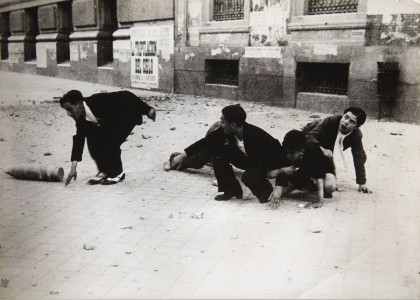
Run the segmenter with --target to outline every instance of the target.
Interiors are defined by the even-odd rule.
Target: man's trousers
[[[212,158],[214,171],[218,184],[219,192],[222,192],[236,194],[242,194],[242,189],[238,181],[235,176],[232,165],[245,171],[242,176],[242,181],[260,201],[262,203],[268,202],[268,200],[274,188],[266,177],[267,170],[263,170],[258,166],[254,166],[253,162],[241,151],[237,147],[229,145],[225,145],[220,147],[213,152]]]
[[[113,126],[99,126],[93,125],[89,126],[88,132],[86,137],[89,151],[96,163],[99,171],[104,173],[110,177],[115,177],[123,172],[123,167],[121,159],[121,145],[128,137],[138,122],[138,112],[134,111],[129,112],[119,120],[120,121],[111,125]]]

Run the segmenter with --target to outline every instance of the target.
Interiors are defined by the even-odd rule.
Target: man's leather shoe
[[[330,199],[333,198],[333,194],[331,192],[324,190],[324,198]]]
[[[122,182],[125,178],[125,173],[123,173],[113,178],[108,177],[100,183],[103,185],[111,185],[119,183],[117,182]]]
[[[233,194],[235,193],[228,193],[226,192],[220,195],[217,195],[215,198],[216,201],[225,201],[229,200],[234,197],[238,199],[240,199],[244,196],[243,195],[242,193]]]
[[[95,177],[90,179],[87,183],[87,184],[91,185],[95,185],[100,184],[107,179],[107,175],[101,172],[99,172]]]

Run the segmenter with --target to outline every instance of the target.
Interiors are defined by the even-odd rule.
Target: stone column
[[[84,80],[94,82],[98,82],[98,67],[106,64],[112,62],[112,33],[115,29],[116,25],[115,14],[115,1],[109,0],[73,0],[72,7],[73,24],[75,32],[70,35],[70,60],[71,68],[78,80]]]
[[[37,63],[38,73],[40,74],[52,76],[57,76],[57,64],[59,64],[70,60],[69,37],[71,29],[71,4],[67,2],[60,3],[38,7],[38,22],[40,34],[36,38],[37,42],[36,46],[37,56]]]
[[[36,41],[35,38],[38,33],[37,18],[36,9],[32,8],[31,9],[19,10],[10,12],[10,25],[11,35],[8,40],[9,42],[9,62],[13,64],[19,64],[36,59],[36,54],[35,45]],[[13,68],[18,69],[24,68],[16,65]]]

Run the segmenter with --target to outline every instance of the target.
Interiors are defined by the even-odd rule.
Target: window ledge
[[[238,85],[233,85],[221,84],[209,83],[205,83],[205,86],[223,87],[226,88],[238,89]]]
[[[112,70],[114,69],[113,67],[113,63],[111,62],[106,64],[105,64],[98,67],[98,69],[108,70]]]
[[[64,62],[57,64],[57,66],[64,67],[70,67],[71,65],[70,66],[70,61],[64,61]]]
[[[293,17],[291,22],[288,25],[288,29],[292,31],[324,30],[328,30],[333,29],[337,30],[344,29],[366,29],[368,26],[368,22],[366,14],[362,13],[350,13],[344,14],[334,14],[312,15],[308,15]]]
[[[249,29],[250,27],[248,23],[246,21],[242,20],[238,20],[234,21],[214,21],[208,22],[203,24],[203,26],[199,27],[199,32],[202,33],[249,33]]]
[[[310,92],[298,92],[298,95],[305,97],[312,97],[315,99],[331,99],[331,100],[335,99],[348,100],[348,95],[332,94],[328,93]]]

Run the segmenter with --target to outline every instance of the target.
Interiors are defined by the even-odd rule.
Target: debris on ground
[[[191,218],[196,219],[203,219],[204,217],[204,213],[198,214],[193,213],[191,216]]]
[[[6,288],[9,282],[9,280],[7,279],[1,279],[1,285],[0,285],[2,288]]]
[[[95,246],[91,245],[83,244],[83,249],[86,250],[90,251],[95,249]]]

